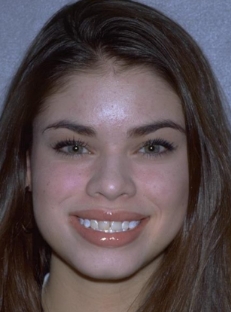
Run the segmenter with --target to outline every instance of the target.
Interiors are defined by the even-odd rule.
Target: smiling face
[[[52,96],[46,102],[44,111],[35,119],[32,150],[29,162],[28,174],[32,190],[35,218],[41,232],[53,251],[52,262],[58,269],[69,267],[90,277],[100,279],[121,279],[148,268],[153,273],[167,247],[179,231],[186,215],[188,196],[188,171],[187,150],[184,119],[179,98],[167,84],[151,72],[139,69],[133,69],[116,74],[112,72],[105,73],[83,74],[72,76],[63,91]]]

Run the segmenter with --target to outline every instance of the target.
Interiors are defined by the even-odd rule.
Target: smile
[[[141,222],[136,220],[128,221],[101,221],[90,219],[77,218],[82,226],[86,228],[90,228],[96,231],[107,233],[125,232],[136,228],[140,223]]]
[[[122,247],[129,244],[133,243],[142,234],[146,227],[150,219],[150,217],[146,215],[128,211],[111,211],[99,209],[93,209],[91,210],[83,210],[75,212],[70,214],[69,219],[70,224],[77,234],[81,236],[84,240],[93,245],[105,248],[115,248]]]

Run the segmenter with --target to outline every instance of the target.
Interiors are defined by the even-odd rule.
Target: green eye
[[[69,153],[82,153],[83,149],[83,147],[78,145],[71,145],[69,146],[63,147],[63,150],[68,152]]]
[[[65,141],[61,141],[55,144],[54,149],[58,152],[63,153],[69,155],[75,155],[89,154],[89,150],[87,148],[87,144],[83,142],[79,141],[71,140],[67,140]]]
[[[144,143],[144,145],[140,148],[139,152],[147,155],[154,156],[162,155],[162,154],[173,151],[175,148],[173,144],[161,139],[158,139],[154,140],[150,140]]]
[[[159,153],[164,152],[166,148],[163,146],[155,144],[155,146],[153,143],[152,145],[148,145],[143,147],[144,151],[144,152],[149,153]]]

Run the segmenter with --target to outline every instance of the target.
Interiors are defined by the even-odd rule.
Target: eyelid
[[[138,150],[138,152],[142,149],[148,146],[161,146],[165,148],[165,150],[158,153],[158,152],[139,152],[144,155],[142,156],[151,157],[159,157],[164,155],[165,154],[173,152],[177,147],[175,144],[164,139],[158,138],[152,140],[148,140],[142,143],[142,144]]]
[[[90,154],[90,151],[87,143],[80,140],[72,139],[65,139],[67,140],[62,140],[58,141],[54,144],[51,147],[58,153],[64,154],[65,155],[74,157],[75,156],[81,156],[85,154]],[[64,149],[65,147],[67,148],[72,146],[78,146],[82,148],[84,148],[88,151],[87,153],[75,152],[74,151],[72,152],[65,151]]]
[[[143,142],[136,151],[143,156],[150,157],[159,157],[164,155],[165,154],[170,153],[176,149],[177,147],[175,144],[168,141],[164,139],[158,138],[154,139],[151,139]],[[56,151],[56,152],[67,156],[72,156],[72,157],[76,156],[81,156],[89,154],[93,154],[89,147],[88,143],[85,142],[80,140],[77,140],[73,138],[74,139],[70,139],[60,140],[50,146]],[[163,147],[164,150],[158,151],[140,151],[146,147],[153,146],[158,146]],[[77,151],[72,151],[64,150],[64,148],[72,147],[77,146],[83,149],[87,149],[83,153],[83,150]]]

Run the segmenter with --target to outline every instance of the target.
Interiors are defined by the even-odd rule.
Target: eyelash
[[[146,157],[158,157],[162,156],[175,150],[176,148],[173,143],[171,143],[163,139],[153,139],[155,140],[150,140],[143,142],[141,146],[138,150],[139,153]],[[73,139],[69,139],[61,141],[57,142],[54,146],[51,147],[58,153],[61,153],[68,156],[81,156],[84,154],[90,154],[90,152],[88,149],[88,144],[82,141]],[[165,150],[160,151],[150,150],[149,152],[141,151],[143,149],[153,147],[151,146],[156,147],[162,148]],[[76,147],[81,149],[85,149],[88,151],[83,153],[83,151],[82,150],[78,151],[79,150],[66,151],[64,150],[65,146],[66,148],[70,147],[74,148]]]
[[[174,144],[167,141],[163,139],[155,139],[153,140],[149,140],[144,142],[139,150],[146,148],[144,147],[148,147],[150,148],[151,146],[156,147],[156,146],[164,148],[164,149],[165,150],[156,152],[153,150],[154,151],[144,152],[139,152],[144,154],[143,155],[143,156],[148,157],[159,157],[164,155],[165,154],[172,152],[176,149],[176,146]]]
[[[66,148],[70,147],[75,148],[75,147],[84,149],[82,148],[88,149],[88,144],[82,141],[78,140],[71,139],[67,139],[67,140],[60,141],[58,142],[53,146],[52,146],[54,150],[58,153],[61,153],[65,155],[72,156],[81,156],[84,154],[90,154],[89,150],[87,153],[78,152],[77,149],[75,152],[74,149],[71,153],[71,151],[66,151],[64,150],[65,146]]]

